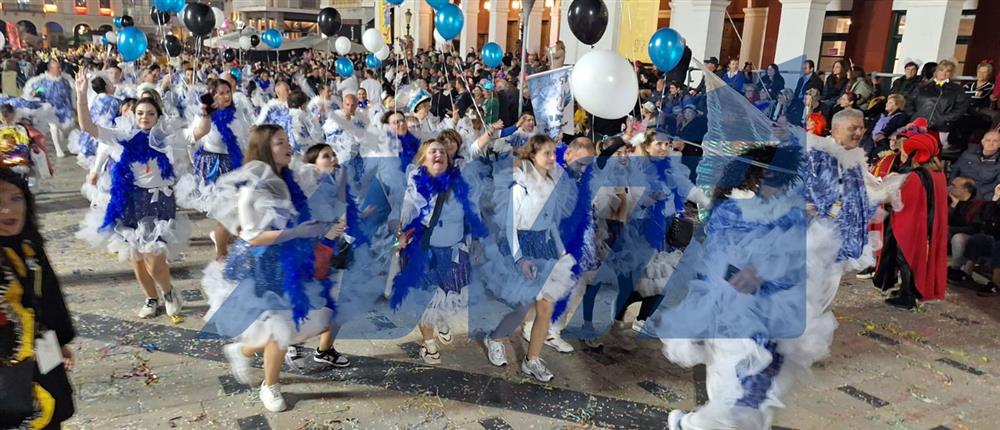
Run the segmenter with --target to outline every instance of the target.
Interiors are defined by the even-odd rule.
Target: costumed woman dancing
[[[306,197],[316,189],[315,169],[308,164],[299,173],[291,170],[292,152],[287,135],[279,126],[268,124],[251,128],[247,151],[247,161],[241,168],[226,175],[217,182],[215,198],[207,213],[239,237],[231,246],[226,261],[212,261],[205,269],[202,284],[210,305],[206,330],[237,341],[223,347],[233,374],[241,383],[249,383],[250,356],[262,352],[264,357],[264,377],[259,397],[267,411],[278,412],[284,410],[286,405],[279,386],[279,373],[288,346],[318,336],[329,328],[335,306],[331,297],[332,282],[314,280],[315,273],[313,251],[317,239],[331,229],[332,224],[313,222]]]
[[[157,126],[162,116],[161,108],[153,99],[143,98],[134,105],[135,127],[110,129],[95,125],[86,106],[87,77],[81,72],[76,79],[78,121],[80,129],[110,146],[110,151],[100,151],[94,166],[104,166],[106,156],[116,160],[110,172],[111,186],[106,205],[100,202],[93,204],[77,235],[96,247],[106,243],[107,249],[118,254],[120,260],[129,260],[146,298],[138,314],[140,318],[150,318],[158,313],[157,285],[162,292],[167,314],[177,323],[182,304],[179,294],[174,294],[167,257],[176,257],[187,244],[191,233],[191,226],[186,216],[177,213],[173,187],[185,156],[174,152],[184,147],[183,140]],[[97,177],[92,174],[87,181],[96,185]]]
[[[114,97],[114,88],[105,77],[94,77],[91,81],[90,85],[95,94],[94,98],[90,102],[90,118],[99,126],[113,129],[115,121],[119,114],[121,102],[118,98]],[[77,153],[77,164],[90,171],[97,152],[98,142],[94,137],[86,133],[75,130],[69,134],[68,142],[69,151]]]
[[[451,342],[449,320],[468,307],[471,264],[469,249],[472,241],[487,236],[488,230],[478,216],[478,209],[470,197],[469,184],[462,178],[460,169],[453,166],[444,144],[434,138],[422,142],[414,160],[417,167],[410,175],[401,210],[401,231],[398,236],[401,270],[394,278],[390,303],[394,309],[400,308],[409,295],[411,302],[430,303],[425,307],[417,307],[422,311],[419,326],[423,341],[419,354],[427,364],[440,364],[441,355],[435,340],[435,331],[445,345]]]
[[[231,83],[222,79],[212,82],[211,92],[202,96],[202,114],[185,133],[198,147],[193,156],[194,175],[185,175],[177,185],[177,199],[181,206],[206,211],[207,198],[213,194],[211,188],[221,176],[240,167],[244,158],[243,154],[250,126],[238,111],[233,103]],[[215,247],[216,259],[225,259],[230,237],[229,233],[222,224],[217,224],[210,235]]]

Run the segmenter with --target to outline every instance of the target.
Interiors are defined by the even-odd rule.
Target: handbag
[[[695,226],[694,221],[692,220],[678,215],[674,217],[666,233],[666,240],[669,245],[676,248],[684,248],[689,245],[693,237]]]
[[[34,385],[33,378],[36,365],[32,358],[9,365],[0,365],[0,387],[4,387],[0,391],[0,427],[18,426],[23,420],[34,414]]]

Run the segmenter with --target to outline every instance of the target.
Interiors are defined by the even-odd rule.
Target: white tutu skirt
[[[319,335],[328,329],[334,316],[334,311],[326,306],[326,301],[322,296],[322,285],[316,281],[307,282],[304,286],[311,307],[305,318],[296,325],[293,317],[291,302],[287,295],[276,293],[282,286],[261,289],[257,282],[264,282],[262,278],[251,276],[235,281],[232,276],[233,270],[246,270],[243,264],[233,259],[250,258],[250,247],[244,242],[238,242],[231,248],[229,260],[225,263],[213,261],[204,269],[201,285],[209,304],[209,309],[205,316],[207,323],[204,330],[207,334],[229,338],[252,347],[262,346],[272,339],[282,347],[304,342]],[[276,257],[268,253],[267,257]],[[270,282],[282,282],[278,279]],[[246,249],[240,250],[240,245]]]
[[[674,250],[670,252],[662,251],[656,253],[643,271],[641,278],[637,281],[635,291],[643,297],[651,297],[663,294],[663,291],[678,265],[683,254],[683,250]]]
[[[190,209],[202,212],[208,212],[211,206],[216,187],[212,184],[208,184],[195,174],[189,173],[181,176],[174,188],[178,206],[186,209]]]
[[[154,198],[158,200],[153,203],[154,195],[144,189],[138,188],[132,194],[132,207],[126,209],[124,216],[113,225],[106,229],[101,229],[107,208],[106,195],[90,190],[99,203],[94,203],[80,224],[80,229],[75,236],[96,248],[105,247],[109,251],[118,255],[120,261],[140,259],[143,254],[166,254],[168,259],[175,260],[187,249],[192,231],[192,224],[186,215],[176,213],[176,208],[173,198],[162,193]]]
[[[518,234],[523,257],[533,263],[535,268],[535,279],[527,279],[512,262],[510,254],[502,250],[503,246],[493,249],[487,247],[486,261],[490,261],[490,280],[487,284],[487,288],[495,298],[511,306],[519,306],[532,303],[538,300],[546,300],[554,303],[568,296],[574,286],[577,282],[571,271],[575,261],[571,254],[559,255],[554,241],[548,231],[534,231],[520,230]],[[490,255],[495,252],[500,255]]]

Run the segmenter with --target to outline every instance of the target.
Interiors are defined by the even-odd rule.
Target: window
[[[74,10],[77,14],[84,15],[88,14],[88,0],[74,0]]]
[[[850,11],[827,12],[824,22],[819,56],[819,60],[817,66],[819,71],[827,71],[831,70],[834,62],[844,59],[846,54],[847,41],[851,23]]]
[[[962,13],[955,50],[953,56],[957,62],[956,71],[960,71],[964,69],[967,52],[975,22],[976,15],[974,10],[964,10]],[[902,69],[902,60],[897,55],[902,38],[905,29],[906,19],[905,11],[894,11],[893,16],[894,24],[891,26],[894,30],[889,39],[889,48],[887,51],[887,57],[886,64],[891,66],[890,71],[894,71]]]
[[[99,12],[101,16],[112,16],[113,12],[110,0],[99,0]]]
[[[959,26],[959,30],[954,55],[954,57],[957,61],[955,76],[963,71],[967,60],[967,53],[976,17],[974,9],[968,11],[963,11]]]
[[[58,7],[56,3],[56,0],[44,0],[43,11],[46,13],[57,13],[58,11]]]

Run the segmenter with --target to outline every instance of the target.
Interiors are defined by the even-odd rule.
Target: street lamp
[[[406,30],[407,36],[411,36],[411,30],[410,32],[411,27],[412,13],[410,9],[408,9],[404,12],[404,16],[406,24]]]

